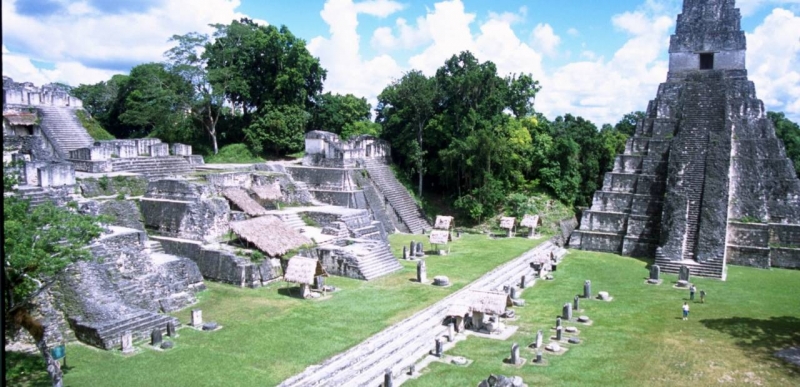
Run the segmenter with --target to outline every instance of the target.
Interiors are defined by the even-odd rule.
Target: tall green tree
[[[185,35],[175,35],[169,40],[178,44],[165,53],[170,71],[180,76],[192,87],[191,92],[187,99],[192,117],[201,126],[211,139],[214,154],[220,152],[217,137],[217,127],[224,109],[225,93],[232,81],[232,76],[227,69],[223,69],[208,71],[207,66],[207,55],[201,54],[209,42],[209,36],[193,32]],[[217,55],[231,55],[229,51],[220,51]]]
[[[4,224],[3,253],[4,257],[3,284],[3,310],[5,319],[28,331],[34,339],[37,347],[44,358],[47,371],[51,378],[53,386],[61,386],[63,375],[58,362],[52,358],[44,337],[45,328],[42,322],[33,318],[29,312],[31,301],[50,287],[56,281],[56,276],[72,263],[90,258],[90,251],[84,248],[90,241],[99,236],[102,230],[98,222],[98,218],[78,214],[73,207],[61,208],[48,203],[32,208],[29,201],[13,195],[4,195],[10,193],[16,181],[13,169],[6,166],[3,173],[4,193],[3,200]]]
[[[328,92],[320,95],[317,99],[315,105],[311,110],[311,114],[307,129],[310,130],[323,130],[331,132],[347,137],[354,134],[366,134],[360,131],[369,127],[355,124],[361,122],[370,122],[371,114],[371,106],[366,99],[357,97],[352,94],[341,95]]]
[[[798,177],[800,178],[800,125],[786,118],[785,114],[781,112],[767,112],[768,117],[773,123],[775,127],[777,137],[783,141],[787,156],[793,163]]]
[[[407,73],[382,91],[378,98],[377,121],[382,123],[387,134],[387,138],[400,149],[405,148],[403,154],[409,159],[412,171],[416,172],[418,176],[418,196],[422,198],[423,188],[423,176],[426,171],[425,167],[424,132],[429,122],[436,112],[437,97],[435,80],[427,77],[419,71],[414,70]]]
[[[132,129],[130,134],[121,137],[144,137],[157,129],[163,133],[180,128],[189,118],[187,112],[190,108],[192,93],[192,85],[179,75],[168,71],[163,63],[148,63],[134,67],[118,96],[121,106],[120,113],[118,117],[119,122]]]

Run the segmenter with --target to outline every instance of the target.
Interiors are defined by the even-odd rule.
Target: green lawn
[[[210,333],[181,328],[174,349],[162,353],[150,349],[140,342],[138,354],[126,357],[115,351],[103,351],[79,344],[68,345],[68,369],[65,375],[65,386],[150,386],[265,386],[274,385],[316,363],[359,343],[373,334],[454,292],[493,268],[516,257],[544,240],[533,241],[521,238],[490,240],[484,235],[466,235],[452,244],[452,253],[447,256],[430,256],[427,260],[429,278],[441,274],[449,276],[454,286],[447,288],[424,286],[411,281],[415,276],[415,263],[403,261],[404,271],[370,282],[331,276],[327,282],[342,289],[326,300],[302,300],[285,295],[288,285],[281,282],[261,289],[243,289],[207,281],[208,290],[200,295],[200,302],[191,308],[202,308],[204,321],[217,321],[224,329]],[[420,240],[421,236],[393,235],[391,239],[394,252],[398,255],[411,239]],[[189,320],[190,308],[176,314],[183,323]]]
[[[506,342],[471,337],[446,353],[475,360],[468,368],[435,363],[418,379],[407,382],[406,386],[472,386],[491,373],[522,376],[529,385],[675,386],[680,385],[799,385],[800,370],[771,357],[774,351],[800,342],[800,271],[755,269],[729,266],[728,282],[694,278],[698,288],[708,291],[707,304],[693,303],[689,322],[680,320],[680,308],[689,292],[671,288],[676,276],[665,275],[665,283],[657,287],[643,284],[647,272],[644,261],[614,255],[573,251],[559,267],[552,282],[541,281],[523,293],[528,305],[518,309],[520,330]],[[68,345],[68,365],[65,380],[67,386],[137,386],[154,385],[177,386],[270,386],[356,344],[375,333],[450,294],[496,266],[515,257],[542,241],[529,241],[521,238],[489,240],[484,235],[468,235],[453,244],[452,254],[444,257],[434,256],[427,259],[429,277],[440,274],[448,275],[455,285],[445,289],[419,285],[409,280],[414,277],[414,263],[403,261],[404,271],[370,283],[331,276],[328,282],[342,289],[327,300],[301,300],[284,295],[286,284],[280,283],[261,289],[244,289],[208,282],[209,290],[201,294],[199,305],[206,321],[218,321],[224,329],[212,333],[181,329],[174,350],[157,352],[140,343],[138,354],[125,358],[117,351],[103,351],[78,344]],[[606,289],[614,298],[613,302],[581,301],[582,312],[595,320],[592,326],[580,327],[582,343],[560,356],[544,355],[550,365],[543,367],[528,365],[518,369],[502,364],[513,342],[520,342],[522,357],[530,360],[534,354],[525,347],[532,342],[538,329],[549,331],[563,304],[582,291],[583,280],[592,279],[594,293]],[[39,385],[42,370],[30,365],[39,359],[14,356],[15,366],[9,369],[12,385]],[[395,254],[415,236],[397,235],[391,237]],[[188,320],[189,309],[175,314],[184,322]]]
[[[661,286],[644,285],[647,262],[608,254],[573,251],[558,268],[553,282],[540,282],[523,293],[528,305],[517,309],[522,318],[512,324],[520,326],[519,331],[506,342],[471,337],[447,353],[466,357],[475,361],[467,368],[435,363],[418,379],[409,382],[403,386],[470,386],[493,373],[521,376],[529,385],[568,386],[689,386],[728,385],[795,386],[800,384],[800,370],[772,357],[773,352],[800,342],[800,271],[756,269],[730,266],[727,282],[695,278],[696,287],[708,291],[707,303],[691,303],[690,321],[681,321],[681,307],[689,292],[672,288],[675,276],[667,274]],[[544,329],[547,337],[554,332],[549,330],[564,304],[581,292],[584,279],[592,280],[592,292],[609,291],[614,298],[612,302],[582,301],[581,308],[593,321],[593,326],[579,327],[582,344],[572,347],[563,356],[544,355],[550,365],[543,367],[527,364],[520,369],[502,364],[514,341],[520,344],[522,357],[529,360],[536,354],[525,347],[534,341],[537,330]]]

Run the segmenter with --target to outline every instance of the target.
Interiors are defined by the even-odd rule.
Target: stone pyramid
[[[741,14],[732,0],[685,0],[670,42],[668,80],[660,85],[655,99],[649,103],[645,118],[638,123],[635,135],[628,142],[624,153],[616,158],[613,171],[605,175],[602,189],[596,192],[591,209],[584,211],[580,227],[571,237],[570,247],[642,257],[653,257],[664,272],[677,272],[682,265],[689,266],[691,274],[726,279],[726,263],[765,267],[800,267],[800,182],[771,121],[767,117],[763,102],[757,99],[754,84],[748,80],[745,64],[746,42],[740,27]]]

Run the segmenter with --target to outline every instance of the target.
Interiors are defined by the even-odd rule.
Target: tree
[[[418,196],[422,198],[423,182],[423,177],[425,170],[424,130],[435,112],[436,98],[436,86],[434,80],[425,76],[422,72],[415,70],[407,73],[401,78],[385,89],[379,96],[378,120],[392,128],[385,129],[394,134],[395,140],[406,141],[411,140],[401,133],[414,133],[415,144],[410,146],[406,154],[413,164],[413,169],[418,175]]]
[[[245,139],[248,144],[257,154],[269,150],[278,155],[283,155],[301,150],[304,143],[304,129],[309,118],[308,112],[297,106],[283,105],[276,108],[269,108],[259,113],[250,125],[244,129]]]
[[[212,140],[213,151],[215,155],[220,151],[217,139],[217,127],[222,113],[225,100],[225,94],[232,77],[226,69],[207,71],[207,56],[200,53],[209,43],[208,35],[193,32],[185,35],[174,35],[169,41],[178,42],[176,46],[169,50],[165,54],[169,61],[168,65],[171,72],[180,76],[192,87],[192,93],[187,99],[190,104],[191,114],[194,120],[199,123]],[[230,55],[229,51],[220,51],[217,55]]]
[[[136,66],[132,69],[128,80],[120,91],[118,98],[122,106],[118,118],[121,123],[134,129],[125,137],[146,136],[157,129],[162,132],[168,131],[182,124],[187,118],[187,111],[190,107],[193,86],[177,74],[167,71],[164,64],[158,63],[149,63]]]
[[[207,67],[210,74],[214,72],[223,73],[230,80],[224,95],[235,105],[241,107],[245,115],[253,111],[263,109],[269,104],[274,107],[285,105],[294,105],[309,109],[314,105],[315,99],[322,89],[326,74],[319,61],[308,52],[304,41],[295,37],[286,26],[277,27],[259,25],[246,17],[229,25],[216,24],[213,42],[206,44],[204,56],[207,60]]]
[[[77,214],[75,207],[59,208],[48,202],[31,209],[29,201],[16,196],[4,195],[3,200],[4,222],[4,247],[3,310],[6,321],[13,321],[30,333],[45,360],[48,373],[54,386],[62,386],[62,373],[58,362],[52,358],[45,342],[43,324],[29,315],[30,302],[46,290],[54,283],[56,276],[72,263],[90,258],[90,251],[84,248],[93,239],[99,236],[102,230],[98,222],[98,218]],[[4,184],[4,193],[9,193],[17,181],[10,168],[4,168],[3,180]]]
[[[311,110],[311,115],[307,129],[310,130],[323,130],[328,131],[344,136],[345,133],[352,134],[359,132],[354,126],[357,122],[369,122],[371,106],[364,97],[359,98],[351,94],[341,95],[328,92],[320,95],[317,99],[315,106]]]
[[[798,177],[800,178],[800,125],[786,118],[784,113],[780,112],[767,112],[768,117],[773,123],[775,127],[777,137],[783,141],[785,148],[787,157],[792,161]]]
[[[614,126],[614,129],[630,137],[634,135],[638,122],[645,118],[645,113],[641,111],[635,111],[624,115],[622,119]]]

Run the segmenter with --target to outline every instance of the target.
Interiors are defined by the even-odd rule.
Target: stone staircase
[[[92,332],[101,342],[100,347],[107,350],[121,347],[121,336],[127,331],[131,331],[134,341],[149,339],[153,329],[160,329],[165,335],[168,322],[172,322],[177,328],[180,324],[177,318],[152,312],[142,311],[141,313],[127,317],[126,319],[108,322],[90,326],[85,326],[85,328]]]
[[[194,166],[188,163],[184,157],[180,156],[168,156],[164,157],[145,157],[123,158],[116,158],[111,160],[113,172],[123,172],[138,173],[143,175],[150,179],[156,179],[171,176],[188,174],[194,172]]]
[[[48,201],[52,201],[48,196],[46,191],[42,187],[34,186],[19,186],[16,191],[22,199],[26,199],[30,201],[31,208],[42,204]]]
[[[679,273],[680,267],[684,265],[690,268],[690,276],[694,276],[726,279],[726,266],[719,260],[711,260],[701,263],[693,260],[675,261],[667,259],[660,251],[656,253],[655,264],[659,265],[661,272],[675,274]]]
[[[288,226],[294,229],[299,229],[307,226],[306,224],[298,214],[293,212],[291,213],[283,213],[277,216]]]
[[[395,376],[399,375],[433,349],[435,339],[444,335],[447,329],[443,322],[451,305],[464,302],[470,290],[490,290],[501,289],[505,286],[516,286],[521,276],[533,274],[530,263],[536,259],[548,256],[557,247],[548,241],[512,261],[493,270],[458,292],[454,293],[433,305],[382,331],[346,351],[336,355],[318,365],[312,365],[303,372],[282,382],[279,387],[322,386],[379,386],[383,380],[385,370],[390,368]]]
[[[94,141],[80,122],[76,115],[76,109],[65,107],[59,107],[43,105],[38,105],[37,108],[41,116],[40,127],[47,138],[53,146],[58,156],[63,159],[67,159],[70,151],[91,146]]]
[[[343,249],[350,252],[357,257],[358,265],[358,269],[366,280],[371,280],[388,274],[397,271],[402,270],[402,266],[391,252],[388,244],[384,243],[380,240],[375,242],[360,240],[357,245],[351,245],[353,248],[346,247]]]
[[[404,186],[397,180],[389,166],[379,161],[371,159],[366,159],[364,164],[369,174],[370,178],[381,192],[392,207],[400,219],[412,234],[423,234],[432,228],[429,223],[425,218],[421,210]]]
[[[160,241],[153,240],[149,240],[145,242],[145,247],[150,254],[157,253],[165,254],[165,251]]]

